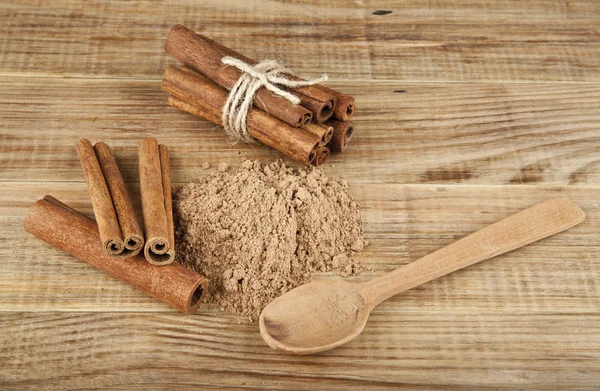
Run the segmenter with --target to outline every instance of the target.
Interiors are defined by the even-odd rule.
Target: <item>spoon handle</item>
[[[519,212],[465,237],[412,263],[381,276],[361,285],[361,290],[365,298],[372,301],[373,307],[392,296],[452,272],[498,255],[518,248],[565,230],[578,224],[585,219],[585,214],[574,202],[565,197],[560,197],[549,200]]]

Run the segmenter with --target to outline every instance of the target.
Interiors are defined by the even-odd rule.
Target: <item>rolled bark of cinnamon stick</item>
[[[316,117],[315,120],[320,124],[330,117],[346,121],[353,117],[355,110],[355,98],[349,95],[320,84],[315,85],[295,88],[295,91],[305,94],[318,100],[325,100],[333,98],[333,112],[328,114],[326,118],[322,115],[321,117]],[[286,75],[289,79],[299,81],[304,81],[306,80],[294,75]],[[304,105],[308,108],[310,106]],[[321,118],[324,120],[319,120]]]
[[[336,98],[332,95],[326,100],[319,100],[313,97],[302,94],[297,91],[300,87],[295,88],[297,89],[293,89],[287,88],[286,90],[299,98],[302,106],[308,109],[312,112],[313,121],[320,124],[324,122],[332,116],[334,112],[337,102]]]
[[[217,84],[229,90],[235,85],[242,73],[237,69],[222,63],[221,58],[228,56],[235,57],[253,65],[257,63],[248,59],[218,43],[204,36],[197,34],[181,25],[177,25],[170,31],[165,44],[165,51],[184,64],[201,73]],[[296,127],[311,121],[312,112],[302,105],[296,105],[264,88],[257,90],[253,104],[260,109],[280,119],[290,125]],[[317,103],[310,100],[306,103],[317,107]]]
[[[188,70],[184,70],[170,66],[165,72],[161,88],[177,99],[170,98],[168,103],[193,114],[200,116],[212,122],[222,126],[222,109],[227,99],[227,91],[216,85],[205,77],[195,75]],[[310,163],[313,159],[320,140],[319,137],[298,128],[293,127],[272,116],[260,110],[251,108],[247,117],[248,133],[261,142],[304,164]],[[185,105],[188,109],[195,106],[195,110],[184,110]]]
[[[115,159],[109,146],[102,142],[94,144],[94,150],[99,163],[111,196],[112,202],[116,213],[123,238],[125,255],[130,256],[137,255],[143,247],[144,243],[142,231],[138,223],[136,215],[122,176]]]
[[[165,145],[159,144],[159,152],[161,171],[165,211],[167,219],[167,224],[169,231],[169,243],[170,251],[172,254],[172,258],[175,259],[175,241],[174,226],[172,200],[172,188],[170,170],[170,165],[168,149]]]
[[[139,163],[140,185],[144,223],[145,239],[144,254],[147,261],[155,265],[167,265],[173,262],[175,257],[174,242],[172,238],[173,228],[173,220],[166,215],[173,210],[170,206],[168,212],[165,197],[167,191],[170,199],[170,173],[167,167],[163,169],[161,162],[169,157],[161,157],[159,146],[156,139],[146,138],[141,141],[139,148]],[[164,189],[168,183],[169,189]]]
[[[101,239],[103,251],[106,255],[118,256],[122,258],[129,258],[139,253],[143,245],[143,239],[140,228],[137,222],[134,210],[128,197],[124,182],[117,165],[108,146],[99,144],[96,150],[87,139],[79,139],[76,144],[77,151],[86,180],[95,216],[97,221]]]
[[[319,166],[323,164],[328,158],[330,154],[330,150],[328,147],[324,146],[320,146],[317,150],[315,160],[314,158],[313,163],[315,166]]]
[[[327,93],[329,93],[336,97],[337,103],[334,109],[333,116],[334,118],[339,120],[346,121],[350,120],[353,116],[355,112],[355,98],[351,96],[322,85],[315,86]]]
[[[334,132],[333,127],[323,124],[319,124],[311,123],[302,126],[302,128],[308,132],[317,136],[320,138],[320,145],[324,146],[330,141],[332,137]]]
[[[190,270],[178,264],[173,264],[161,267],[150,264],[142,257],[138,255],[125,262],[117,258],[106,255],[103,250],[97,225],[93,220],[78,212],[50,196],[47,196],[33,204],[25,218],[24,225],[26,231],[44,241],[135,287],[145,293],[187,314],[195,312],[200,304],[203,296],[207,289],[208,283],[205,278]]]
[[[186,102],[172,95],[169,95],[168,102],[169,105],[183,111],[196,116],[207,120],[214,123],[214,124],[221,125],[221,118],[215,115],[213,115],[213,111],[209,108],[207,109],[203,109],[204,105],[194,104],[194,105]]]
[[[327,145],[332,151],[340,152],[344,152],[353,133],[354,129],[354,124],[349,121],[342,121],[335,119],[331,119],[326,122],[326,125],[332,126],[334,130],[334,134],[330,141]]]

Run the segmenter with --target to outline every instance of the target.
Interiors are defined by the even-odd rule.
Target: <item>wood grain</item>
[[[419,389],[460,390],[490,389],[499,390],[529,389],[536,390],[592,389],[597,385],[599,353],[591,348],[590,343],[598,343],[600,315],[524,314],[515,315],[475,314],[413,314],[400,312],[372,314],[371,323],[362,336],[347,345],[321,355],[300,357],[277,353],[264,345],[253,324],[240,324],[229,317],[200,315],[185,317],[167,314],[108,313],[38,313],[5,315],[0,326],[0,364],[5,368],[0,387],[8,389],[68,388],[76,384],[78,388],[182,389],[311,390]]]
[[[600,118],[600,86],[593,84],[513,84],[351,82],[343,89],[356,97],[359,110],[354,119],[356,130],[345,154],[331,154],[327,171],[333,175],[347,174],[350,183],[378,183],[561,184],[600,185],[600,137],[598,133]],[[136,148],[141,137],[154,137],[172,149],[171,160],[173,181],[182,182],[201,174],[198,169],[205,161],[215,165],[223,161],[237,166],[242,158],[285,159],[283,155],[264,146],[232,145],[223,130],[208,122],[170,107],[158,81],[34,78],[0,78],[0,119],[3,123],[0,181],[22,180],[37,181],[56,180],[81,181],[82,177],[73,146],[73,140],[82,137],[95,141],[102,140],[111,146],[126,182],[138,182]]]
[[[534,204],[564,194],[576,201],[587,214],[586,221],[562,234],[456,273],[391,299],[392,304],[384,303],[381,308],[396,306],[400,311],[417,312],[453,313],[459,311],[527,313],[535,310],[546,313],[567,313],[574,310],[592,314],[598,311],[600,268],[597,228],[600,224],[599,187],[546,188],[526,186],[463,186],[393,185],[352,185],[351,190],[363,208],[367,237],[371,244],[361,254],[361,261],[370,269],[360,274],[355,280],[364,281],[411,262],[491,223]],[[0,199],[0,212],[10,243],[21,243],[21,252],[2,247],[3,266],[0,270],[0,311],[133,311],[170,312],[170,308],[101,273],[25,233],[22,227],[23,216],[31,203],[48,192],[69,205],[89,215],[93,214],[84,183],[59,183],[9,183]],[[136,185],[130,193],[134,202],[140,198]]]
[[[600,153],[600,2],[595,0],[477,1],[370,1],[210,1],[174,0],[154,1],[15,0],[0,2],[0,245],[0,389],[141,389],[374,390],[378,389],[497,390],[596,390],[600,381]],[[204,163],[238,165],[242,158],[278,159],[283,155],[268,148],[234,145],[213,125],[167,106],[167,95],[160,91],[160,79],[166,66],[176,63],[162,51],[167,32],[179,22],[255,59],[278,58],[305,78],[329,72],[333,87],[357,97],[356,131],[345,154],[333,154],[323,169],[331,176],[345,175],[362,206],[370,243],[360,257],[368,269],[354,279],[361,282],[406,264],[518,210],[556,196],[568,195],[588,214],[585,222],[566,232],[419,287],[386,301],[374,311],[363,334],[349,344],[320,356],[292,357],[273,352],[260,338],[257,324],[210,309],[194,316],[185,316],[24,233],[22,221],[29,204],[49,193],[92,216],[92,210],[73,145],[81,136],[111,145],[139,215],[140,211],[136,147],[143,137],[154,137],[170,147],[173,182],[186,182],[207,173],[199,168]]]
[[[164,41],[170,28],[178,22],[252,58],[279,58],[302,76],[318,75],[324,71],[338,79],[388,79],[414,81],[525,81],[530,80],[599,81],[600,53],[600,4],[595,0],[570,1],[544,0],[525,3],[512,1],[478,3],[466,0],[385,2],[363,1],[352,4],[345,0],[327,1],[308,0],[291,2],[260,0],[242,4],[237,1],[195,2],[186,0],[111,2],[79,0],[63,0],[42,4],[36,0],[19,0],[0,4],[0,19],[4,21],[0,55],[0,72],[83,76],[157,78],[172,61],[163,52]]]

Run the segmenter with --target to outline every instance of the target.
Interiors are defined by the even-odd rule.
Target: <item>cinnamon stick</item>
[[[340,152],[344,152],[353,133],[354,129],[354,123],[347,121],[342,121],[335,119],[329,119],[326,123],[326,125],[332,126],[334,130],[333,136],[330,141],[327,145],[332,151]]]
[[[317,136],[320,138],[320,145],[325,145],[331,140],[334,131],[333,127],[323,124],[319,124],[312,123],[301,126],[302,128],[308,132]]]
[[[184,64],[203,74],[217,84],[229,90],[233,87],[241,75],[241,71],[233,67],[221,63],[222,58],[228,56],[236,57],[245,60],[249,60],[220,44],[194,32],[180,25],[176,25],[168,35],[165,45],[165,51]],[[296,127],[311,121],[312,113],[301,105],[296,105],[264,88],[257,90],[253,104],[260,109],[280,119],[290,125]],[[315,102],[308,101],[315,107],[319,105]]]
[[[109,146],[103,142],[99,142],[94,145],[94,150],[108,187],[122,233],[125,248],[124,252],[129,251],[129,257],[139,253],[143,247],[144,241],[141,228],[138,223],[136,215],[122,176],[115,159]]]
[[[191,72],[170,66],[166,69],[161,88],[177,99],[170,98],[169,103],[186,111],[204,118],[221,126],[222,108],[227,99],[227,91],[213,83],[205,77],[195,75]],[[276,149],[290,157],[302,163],[307,164],[311,162],[315,155],[316,149],[320,141],[319,137],[309,133],[301,129],[292,127],[278,119],[260,110],[252,108],[248,111],[247,122],[249,134],[261,142]],[[184,105],[188,108],[193,107],[193,110],[184,110]]]
[[[94,212],[98,225],[104,254],[126,258],[131,257],[139,253],[143,245],[143,239],[140,228],[137,222],[134,210],[126,190],[124,182],[110,149],[106,144],[100,143],[96,144],[97,148],[93,147],[88,139],[79,139],[76,144],[77,151],[86,180]]]
[[[93,220],[78,212],[50,196],[47,196],[33,204],[25,218],[24,223],[25,230],[31,234],[52,245],[131,285],[145,293],[187,314],[195,312],[200,304],[203,296],[207,289],[207,280],[196,273],[178,264],[173,264],[161,267],[149,264],[144,258],[138,255],[125,262],[117,258],[106,255],[103,251],[97,225]]]
[[[168,237],[170,250],[173,255],[173,260],[175,257],[175,239],[173,215],[172,198],[172,188],[170,170],[170,165],[168,149],[165,145],[159,144],[159,153],[161,170],[161,174],[163,191],[165,210],[167,221],[167,226],[169,230],[169,235]]]
[[[161,156],[161,150],[156,139],[146,138],[141,141],[138,151],[139,155],[140,190],[141,194],[145,236],[146,242],[144,249],[144,255],[148,262],[155,265],[167,265],[173,262],[175,257],[172,212],[170,196],[171,192],[170,187],[171,183],[168,162],[168,156]],[[166,152],[166,146],[161,149]],[[167,167],[163,167],[166,162]]]
[[[293,90],[288,88],[287,91],[290,92],[299,98],[302,106],[310,110],[313,117],[313,121],[320,124],[324,122],[332,116],[334,112],[337,102],[335,96],[331,95],[325,100],[319,100],[313,97],[302,94],[298,92],[298,89],[306,87],[298,87]]]
[[[170,94],[168,100],[168,105],[169,105],[183,111],[196,116],[207,120],[215,124],[220,125],[221,123],[221,118],[213,114],[213,110],[209,107],[208,109],[202,109],[206,106],[198,103],[193,105],[186,102]]]
[[[322,85],[317,85],[316,87],[327,93],[331,94],[336,97],[337,103],[334,110],[333,115],[334,118],[339,120],[346,121],[350,120],[353,116],[355,112],[355,98],[351,96]]]
[[[314,158],[313,163],[315,166],[319,166],[323,164],[328,158],[330,154],[330,150],[328,147],[324,146],[319,146],[317,150],[315,160]]]
[[[346,121],[353,117],[355,110],[355,98],[347,94],[345,94],[321,84],[317,84],[315,85],[295,88],[296,91],[318,100],[325,101],[329,98],[333,104],[333,111],[322,115],[315,118],[318,123],[322,123],[330,117]],[[294,75],[286,75],[290,80],[305,81],[305,80]],[[309,105],[303,103],[308,109]]]

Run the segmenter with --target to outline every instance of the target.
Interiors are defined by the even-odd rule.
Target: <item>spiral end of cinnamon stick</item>
[[[325,163],[325,162],[328,158],[330,154],[330,149],[324,146],[321,146],[317,149],[315,158],[312,163],[316,166],[319,166]]]
[[[315,143],[312,149],[309,154],[307,164],[311,164],[315,160],[320,144],[318,141],[317,143]]]
[[[191,314],[195,312],[201,304],[203,299],[205,295],[208,290],[208,280],[204,278],[198,281],[188,300],[185,311],[183,311],[187,314]]]
[[[133,234],[125,238],[124,245],[127,250],[139,252],[143,246],[144,242],[143,236],[135,234]]]
[[[344,152],[349,142],[352,137],[354,130],[354,124],[349,121],[343,121],[335,119],[331,119],[326,123],[334,128],[334,133],[332,138],[327,145],[332,151],[340,152]]]
[[[348,120],[353,117],[353,116],[355,112],[355,107],[354,102],[352,102],[347,105],[344,112],[344,119],[347,120]]]
[[[336,103],[335,99],[331,98],[320,106],[316,114],[316,120],[318,123],[322,123],[328,119],[333,115]]]
[[[126,237],[124,241],[119,238],[111,238],[103,243],[104,250],[107,255],[113,256],[121,258],[130,258],[135,256],[140,253],[143,247],[144,242],[143,237],[134,234]]]
[[[342,151],[345,150],[352,136],[354,129],[354,124],[352,123],[350,123],[346,132],[343,139],[342,146]]]
[[[334,131],[333,127],[329,126],[326,126],[327,130],[325,134],[323,136],[321,142],[321,144],[326,145],[331,139],[333,137]]]
[[[310,112],[306,112],[300,119],[298,125],[298,127],[300,127],[308,124],[311,123],[312,119],[312,113]]]
[[[343,121],[347,121],[351,119],[355,113],[355,98],[349,95],[339,93],[336,95],[337,99],[337,106],[335,107],[333,117]]]
[[[149,240],[144,247],[144,256],[148,262],[154,265],[167,265],[173,262],[175,258],[175,251],[172,249],[170,249],[168,241],[163,238],[154,238]]]
[[[108,238],[110,239],[104,241],[103,246],[106,253],[107,254],[113,256],[118,256],[122,254],[124,248],[124,244],[122,240],[118,238]]]

